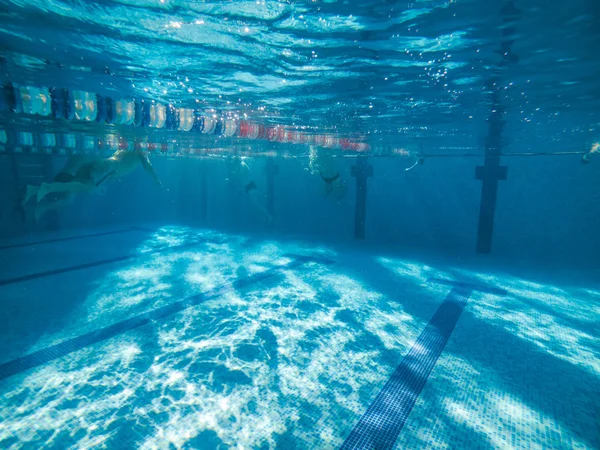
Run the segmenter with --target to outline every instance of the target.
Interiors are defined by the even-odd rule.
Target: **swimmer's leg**
[[[75,195],[69,194],[65,196],[65,197],[42,203],[35,206],[34,213],[36,222],[39,222],[42,217],[48,212],[71,204]]]
[[[83,193],[92,191],[96,186],[93,184],[86,184],[78,182],[72,181],[74,182],[62,183],[43,183],[41,184],[37,193],[37,202],[41,201],[45,196],[51,193]]]
[[[37,196],[40,188],[40,186],[26,185],[22,201],[22,205],[25,205],[32,197]],[[59,172],[54,178],[54,183],[67,183],[73,181],[74,179],[73,175],[65,172]]]
[[[273,221],[273,217],[267,210],[263,205],[259,204],[255,197],[256,195],[256,188],[255,188],[251,190],[246,190],[247,195],[249,200],[252,205],[262,213],[264,214],[267,220],[267,224],[270,225]]]

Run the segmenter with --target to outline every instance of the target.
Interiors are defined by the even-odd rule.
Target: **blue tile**
[[[374,449],[381,450],[392,449],[416,402],[448,340],[471,294],[475,289],[495,293],[504,292],[498,289],[476,286],[464,283],[455,283],[444,280],[431,279],[430,281],[453,285],[452,289],[395,371],[341,446],[341,450],[360,449]]]
[[[217,298],[232,290],[248,286],[274,276],[283,270],[297,267],[314,260],[310,257],[302,257],[281,265],[277,266],[259,273],[222,285],[207,292],[189,297],[182,300],[142,314],[74,338],[5,363],[0,365],[0,380],[2,380],[30,369],[44,364],[100,342],[109,339],[147,324],[151,322],[160,320],[208,300]]]
[[[474,291],[478,291],[495,295],[502,296],[507,295],[507,291],[498,288],[480,285],[454,281],[436,278],[431,278],[427,280],[430,283],[434,283],[446,285],[456,287],[462,287],[466,289],[470,289]]]
[[[64,268],[55,269],[26,275],[2,280],[0,280],[0,286],[12,284],[60,274],[111,264],[128,260],[144,255],[161,253],[168,251],[179,250],[195,246],[208,241],[206,240],[201,240],[176,246],[170,246],[158,248],[143,253],[126,255],[87,263],[77,265]]]
[[[139,227],[130,227],[125,229],[85,234],[83,235],[72,236],[50,239],[38,241],[12,244],[0,246],[0,250],[15,248],[20,248],[30,246],[35,246],[43,244],[61,242],[75,240],[85,239],[95,237],[105,236],[117,234],[121,234],[129,232],[140,231],[150,231]]]

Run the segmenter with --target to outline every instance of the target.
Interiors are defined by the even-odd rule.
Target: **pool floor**
[[[453,262],[297,241],[261,238],[174,226],[164,227],[139,226],[57,233],[0,243],[0,448],[15,449],[388,449],[453,448],[508,449],[600,449],[600,332],[600,286],[596,283],[541,282],[539,277],[480,267],[476,270]]]

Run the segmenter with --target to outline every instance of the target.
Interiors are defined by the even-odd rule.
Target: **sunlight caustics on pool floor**
[[[597,404],[600,390],[600,345],[595,320],[600,310],[600,289],[596,286],[561,287],[490,271],[483,273],[443,263],[430,264],[400,257],[325,246],[314,243],[273,240],[177,227],[125,227],[118,229],[66,233],[1,244],[0,317],[0,448],[244,448],[319,449],[334,448],[599,448]]]

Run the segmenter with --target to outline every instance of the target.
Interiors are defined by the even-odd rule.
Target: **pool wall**
[[[331,240],[354,240],[356,179],[350,173],[356,159],[336,160],[336,167],[346,187],[346,193],[337,201],[337,191],[326,197],[322,180],[307,170],[308,159],[276,159],[277,173],[273,178],[273,205],[275,220],[268,228],[265,216],[245,198],[244,187],[247,180],[256,180],[256,203],[266,205],[266,157],[249,161],[251,172],[243,178],[232,175],[228,162],[217,160],[166,159],[157,156],[152,160],[165,186],[162,192],[142,170],[107,186],[106,193],[79,197],[73,204],[59,211],[56,225],[62,229],[137,222],[180,223],[189,225],[218,227],[230,230],[289,234]],[[499,183],[497,206],[491,256],[531,262],[542,261],[560,263],[568,258],[570,264],[586,267],[596,263],[600,245],[600,215],[597,211],[600,193],[597,188],[598,166],[581,164],[578,156],[556,157],[504,158],[509,168],[508,179]],[[475,179],[475,168],[480,158],[442,158],[426,160],[424,165],[405,173],[408,161],[397,158],[372,158],[367,162],[373,166],[373,177],[368,178],[365,226],[365,242],[415,250],[435,251],[448,255],[473,255],[475,249],[481,182]],[[28,215],[24,226],[19,212],[13,210],[17,196],[11,156],[1,156],[0,233],[5,236],[43,229],[51,225],[49,216],[37,223]],[[65,158],[53,157],[55,172],[64,164]],[[202,178],[206,178],[206,198],[202,196]]]

